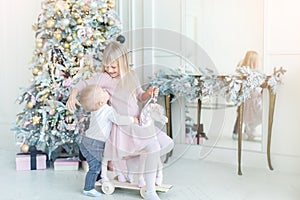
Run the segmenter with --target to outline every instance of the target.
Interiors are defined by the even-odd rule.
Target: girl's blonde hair
[[[127,74],[130,70],[128,59],[128,51],[126,47],[122,44],[118,42],[114,41],[111,41],[106,47],[103,53],[102,62],[102,72],[106,71],[105,70],[105,66],[109,66],[112,62],[116,61],[119,67],[120,74],[121,78]]]
[[[105,72],[105,66],[109,66],[112,62],[116,62],[119,68],[119,71],[121,79],[119,87],[120,91],[127,93],[130,93],[134,95],[137,95],[136,86],[137,80],[138,80],[136,76],[129,66],[128,51],[126,47],[122,44],[118,42],[114,41],[111,41],[106,47],[103,53],[102,62],[102,72]]]
[[[255,51],[247,51],[247,52],[243,60],[242,61],[239,65],[241,67],[247,67],[253,70],[258,70],[260,65],[259,62],[260,62],[259,60],[259,56],[257,52]]]
[[[80,102],[83,109],[89,112],[95,111],[99,108],[98,103],[99,105],[99,102],[107,103],[107,101],[109,98],[109,94],[98,85],[88,85],[88,86],[84,88],[80,94],[79,98],[79,102]]]

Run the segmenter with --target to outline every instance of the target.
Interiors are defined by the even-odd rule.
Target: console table
[[[274,170],[273,169],[271,162],[271,140],[272,132],[273,120],[275,104],[276,96],[277,95],[272,92],[270,87],[267,87],[269,94],[269,107],[268,124],[268,128],[267,149],[267,155],[268,165],[270,170]],[[238,106],[238,175],[242,175],[241,165],[241,161],[242,139],[242,131],[243,119],[244,103],[242,103],[242,104]],[[165,97],[164,95],[166,110],[166,114],[169,120],[167,124],[167,133],[172,139],[172,116],[171,103],[172,95],[166,95]],[[199,98],[198,100],[197,111],[197,144],[199,144],[199,140],[200,134],[203,130],[201,130],[200,121],[201,123],[201,116],[202,102]],[[171,151],[167,156],[165,162],[167,162],[169,157],[173,154],[172,153]]]

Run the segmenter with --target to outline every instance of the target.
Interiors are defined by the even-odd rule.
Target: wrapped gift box
[[[17,154],[16,157],[16,170],[20,171],[25,170],[33,170],[38,169],[36,170],[46,169],[46,159],[47,161],[46,155],[42,154],[43,155],[38,154],[34,155],[26,154],[28,155],[22,154]]]
[[[197,137],[196,136],[192,136],[188,134],[186,136],[186,144],[197,144]],[[203,144],[204,141],[204,137],[199,137],[199,144]]]
[[[54,162],[54,170],[78,170],[79,166],[79,163],[78,158],[57,158]]]

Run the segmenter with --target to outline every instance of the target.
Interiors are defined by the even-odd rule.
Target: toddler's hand
[[[154,85],[153,90],[154,97],[158,97],[159,92],[159,88],[155,86]]]
[[[66,103],[66,108],[70,110],[76,110],[76,105],[81,106],[81,105],[78,100],[74,97],[71,97],[71,95]]]
[[[134,118],[134,124],[139,124],[139,119],[135,117]]]

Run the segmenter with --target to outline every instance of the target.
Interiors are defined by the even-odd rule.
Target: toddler
[[[94,189],[95,182],[101,170],[101,165],[105,143],[109,136],[112,128],[112,123],[119,125],[128,125],[134,123],[138,124],[138,119],[133,117],[119,115],[112,107],[107,104],[109,99],[109,95],[106,90],[102,89],[99,85],[89,85],[80,93],[79,101],[82,107],[87,111],[91,112],[91,115],[89,127],[86,131],[84,137],[83,135],[79,144],[80,149],[83,155],[86,159],[89,166],[89,170],[86,175],[84,189],[83,194],[87,196],[97,197],[101,195],[98,191]]]

